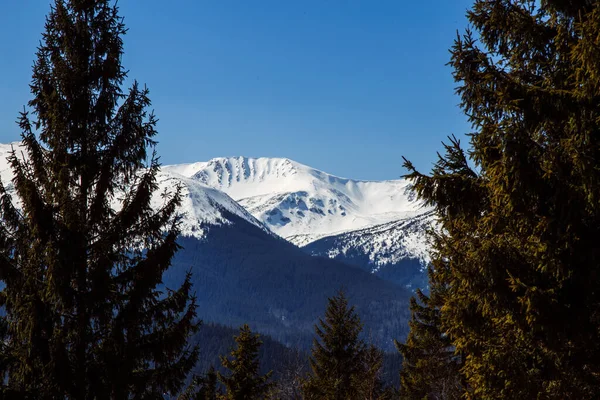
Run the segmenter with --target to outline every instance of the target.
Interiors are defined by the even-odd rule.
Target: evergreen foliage
[[[178,396],[178,400],[217,400],[222,394],[220,389],[218,386],[218,375],[213,365],[211,366],[207,373],[203,377],[195,376],[191,383],[182,395]]]
[[[222,355],[227,354],[236,346],[235,337],[239,333],[239,328],[232,328],[212,323],[203,323],[196,334],[192,336],[189,343],[200,345],[202,355],[191,372],[196,375],[202,376],[214,366],[216,366],[216,370],[224,373],[228,370],[221,366],[220,359]],[[303,376],[308,368],[308,353],[300,349],[283,345],[267,335],[260,333],[261,344],[258,352],[259,366],[259,374],[265,374],[273,370],[271,378],[279,383],[291,377],[285,377],[293,371]]]
[[[288,358],[275,372],[278,376],[276,386],[271,394],[271,398],[279,400],[302,400],[302,384],[307,372],[308,364],[308,358],[303,351],[296,349],[287,349],[291,351],[293,356]]]
[[[306,399],[340,400],[377,398],[378,394],[383,391],[379,376],[382,364],[382,354],[373,347],[368,348],[360,336],[362,329],[362,325],[359,317],[356,313],[354,307],[350,307],[344,292],[340,291],[336,296],[330,298],[325,316],[315,327],[317,336],[314,340],[310,362],[311,370],[303,386],[304,395]]]
[[[458,37],[452,49],[452,64],[463,109],[474,127],[468,154],[453,137],[429,177],[421,174],[407,161],[417,193],[436,209],[442,227],[434,239],[433,276],[446,291],[440,308],[442,330],[449,335],[457,351],[464,356],[463,372],[468,386],[467,398],[504,399],[587,399],[596,398],[600,390],[600,247],[597,243],[600,232],[600,109],[599,105],[600,71],[600,0],[477,0],[467,15],[473,29]]]
[[[302,384],[308,374],[309,366],[309,357],[306,351],[298,347],[286,346],[261,333],[261,344],[258,355],[260,363],[259,373],[264,374],[269,371],[273,371],[271,378],[277,383],[270,397],[280,400],[295,400],[302,399]],[[191,342],[201,344],[201,357],[192,371],[196,375],[201,376],[205,375],[212,365],[219,362],[219,355],[227,354],[235,345],[234,337],[239,330],[212,323],[203,323],[196,334],[192,337]],[[372,347],[371,354],[366,357],[365,363],[371,372],[370,376],[363,380],[365,384],[375,388],[374,393],[380,389],[391,392],[391,388],[399,386],[399,376],[398,371],[401,367],[402,356],[396,351],[392,353],[383,353]],[[219,365],[218,372],[227,373],[226,369]],[[375,366],[381,363],[381,368]],[[198,384],[194,387],[197,391]]]
[[[362,362],[363,376],[359,381],[359,388],[358,392],[361,396],[360,399],[369,400],[389,400],[394,399],[394,391],[391,386],[387,386],[382,377],[382,371],[384,367],[384,355],[381,350],[373,345],[369,345],[365,352]]]
[[[176,253],[172,266],[165,275],[164,282],[170,286],[178,286],[183,280],[186,272],[191,266],[194,272],[193,285],[202,308],[202,319],[236,328],[251,320],[253,329],[260,334],[266,348],[267,342],[266,335],[279,342],[306,350],[311,349],[314,333],[314,324],[322,314],[327,304],[327,295],[336,294],[331,288],[344,287],[360,315],[369,339],[381,346],[382,350],[391,353],[397,353],[391,338],[404,339],[408,333],[408,321],[410,317],[408,306],[412,293],[407,289],[382,280],[370,273],[349,265],[322,257],[312,257],[290,243],[272,236],[257,227],[231,215],[225,215],[233,224],[200,228],[209,228],[208,240],[180,236],[179,242],[184,248]],[[212,364],[219,364],[215,359],[206,360],[203,355],[203,372]],[[398,380],[397,367],[393,374],[393,380]],[[229,348],[228,344],[224,350],[216,354],[225,354]],[[267,370],[277,368],[271,362]],[[204,354],[205,346],[204,341],[201,346]]]
[[[401,400],[444,399],[460,399],[462,394],[459,357],[455,356],[450,337],[444,334],[441,329],[441,317],[439,308],[435,307],[433,301],[421,291],[417,290],[417,298],[412,298],[410,307],[412,316],[409,335],[405,344],[395,343],[403,358],[403,363],[400,375],[400,396]],[[435,290],[433,296],[437,295]]]
[[[192,295],[189,273],[180,289],[161,292],[157,289],[177,249],[179,190],[164,194],[157,211],[151,207],[152,198],[158,199],[156,177],[159,165],[156,155],[149,152],[154,146],[156,118],[146,110],[150,105],[148,90],[134,83],[126,93],[120,89],[127,74],[121,65],[125,29],[116,7],[109,0],[57,0],[51,10],[33,68],[31,114],[25,110],[19,119],[24,149],[23,155],[13,151],[9,159],[14,175],[13,182],[0,185],[0,279],[6,284],[0,294],[0,304],[5,311],[1,326],[5,329],[0,350],[0,397],[47,399],[130,398],[161,398],[166,393],[177,393],[197,358],[197,349],[188,347],[187,338],[197,329],[195,300]],[[13,200],[8,190],[17,194]]]
[[[248,325],[243,325],[240,329],[239,334],[234,338],[238,347],[231,351],[230,357],[221,357],[221,362],[224,367],[229,370],[229,375],[218,374],[219,381],[224,385],[226,392],[221,398],[228,400],[257,400],[266,398],[274,385],[270,380],[272,372],[262,375],[259,374],[259,365],[258,354],[261,343],[259,335],[252,333]]]

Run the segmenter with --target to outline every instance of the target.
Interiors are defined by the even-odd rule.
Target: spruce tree
[[[219,380],[224,386],[226,391],[222,398],[228,400],[258,400],[267,398],[274,385],[270,380],[272,372],[262,375],[259,372],[259,364],[258,353],[262,343],[258,334],[253,334],[248,325],[243,325],[240,329],[239,335],[234,338],[238,348],[232,350],[229,357],[221,357],[222,366],[229,370],[229,375],[218,374]]]
[[[405,344],[395,343],[403,358],[402,369],[400,373],[400,399],[405,400],[439,399],[441,400],[460,399],[463,392],[460,371],[460,359],[454,352],[450,338],[441,329],[441,317],[439,308],[435,307],[434,302],[420,290],[417,290],[417,298],[412,297],[410,307],[412,316],[409,323],[410,331]]]
[[[363,380],[366,376],[365,361],[367,350],[365,343],[359,337],[362,330],[362,325],[354,307],[350,307],[344,293],[340,291],[337,295],[329,299],[325,317],[315,327],[317,336],[314,340],[310,361],[311,371],[304,384],[304,394],[306,399],[339,400],[362,399],[364,394]]]
[[[278,400],[303,400],[302,389],[303,380],[306,374],[308,366],[308,361],[306,356],[300,348],[296,347],[291,349],[293,356],[286,356],[282,364],[281,362],[277,370],[278,378],[276,386],[273,391],[271,397]]]
[[[202,384],[198,393],[198,398],[204,400],[217,400],[220,393],[218,386],[218,376],[216,371],[214,367],[211,367],[207,374],[202,380]]]
[[[505,399],[592,399],[600,392],[600,290],[600,247],[597,243],[600,231],[600,109],[598,105],[600,81],[600,55],[598,41],[600,34],[600,2],[593,0],[477,0],[467,15],[473,29],[458,37],[453,47],[451,59],[462,107],[473,125],[468,153],[453,139],[429,176],[421,175],[407,162],[418,194],[436,208],[441,227],[434,244],[433,268],[435,277],[447,290],[441,309],[441,327],[464,358],[463,370],[469,389],[468,398]]]
[[[178,400],[217,400],[221,396],[221,392],[218,386],[218,376],[214,366],[211,366],[208,372],[203,376],[195,376],[192,381],[192,382],[188,387],[178,398]]]
[[[22,150],[12,152],[8,160],[15,178],[0,185],[0,279],[5,285],[0,294],[0,304],[6,312],[0,325],[6,328],[0,349],[0,398],[62,399],[97,399],[162,398],[165,393],[178,392],[188,372],[197,359],[197,349],[188,347],[187,338],[197,328],[195,300],[192,295],[190,277],[176,290],[158,291],[163,275],[177,249],[179,189],[164,194],[158,209],[151,207],[151,199],[160,199],[157,190],[158,159],[153,151],[156,119],[148,110],[150,103],[148,90],[135,83],[125,92],[121,89],[126,73],[121,64],[125,28],[115,5],[109,0],[57,0],[48,15],[43,36],[34,65],[31,86],[33,98],[19,120],[22,131]]]
[[[384,355],[382,351],[373,345],[369,345],[365,351],[362,363],[363,373],[362,377],[358,380],[359,386],[360,399],[367,400],[392,400],[394,393],[392,387],[386,387],[385,383],[382,378],[383,359]]]

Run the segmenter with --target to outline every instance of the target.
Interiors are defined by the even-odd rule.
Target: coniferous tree
[[[147,110],[150,105],[148,90],[135,83],[125,92],[120,88],[127,74],[121,65],[125,28],[115,5],[109,0],[56,0],[48,17],[33,69],[31,110],[21,113],[22,149],[11,154],[9,160],[14,176],[11,184],[0,184],[0,279],[5,285],[0,294],[0,302],[6,313],[1,322],[6,329],[0,350],[0,398],[97,399],[160,398],[165,394],[177,392],[197,358],[197,349],[187,347],[188,336],[197,329],[195,305],[189,276],[179,289],[160,292],[158,286],[177,248],[179,189],[164,195],[157,208],[151,208],[151,200],[158,199],[156,175],[160,166],[153,152],[156,120]]]
[[[434,302],[421,291],[417,290],[417,298],[413,297],[410,306],[412,317],[409,323],[410,331],[405,344],[395,343],[403,358],[402,369],[400,373],[400,399],[407,400],[460,399],[463,393],[461,382],[459,357],[455,356],[450,337],[441,330],[440,309],[434,306]]]
[[[596,244],[600,233],[600,112],[598,90],[600,86],[600,55],[598,43],[600,32],[600,2],[593,0],[477,0],[467,16],[476,34],[468,32],[458,37],[452,50],[452,61],[463,108],[473,125],[469,154],[472,165],[456,139],[449,144],[430,176],[421,175],[408,163],[418,194],[436,208],[442,228],[434,241],[433,269],[435,277],[447,290],[441,309],[441,325],[464,358],[463,370],[469,389],[466,397],[494,399],[565,398],[592,399],[600,392],[600,290],[600,247]]]
[[[271,397],[278,400],[302,400],[302,386],[303,380],[306,375],[308,366],[308,362],[304,352],[297,348],[291,350],[293,353],[292,357],[287,356],[284,363],[280,365],[276,371],[278,378],[276,386]]]
[[[199,397],[196,399],[209,400],[217,400],[220,393],[218,386],[218,376],[216,371],[214,367],[211,367],[207,374],[202,380],[200,389],[198,393]]]
[[[230,357],[221,357],[222,366],[226,368],[230,371],[228,375],[218,374],[219,381],[224,385],[226,393],[220,398],[228,400],[258,400],[267,398],[274,385],[270,380],[272,372],[262,375],[259,372],[259,365],[258,354],[261,343],[259,335],[252,333],[248,325],[243,325],[240,329],[239,335],[234,338],[238,347],[230,352]]]
[[[375,380],[373,363],[367,363],[367,357],[371,354],[363,340],[359,337],[362,330],[362,325],[359,317],[356,313],[354,307],[350,307],[344,293],[340,291],[337,295],[329,299],[328,306],[324,317],[315,328],[317,336],[314,341],[310,361],[311,371],[303,386],[305,399],[342,400],[370,398],[371,393],[365,393],[375,385],[365,385],[365,381],[369,380],[369,373],[373,374],[371,381]]]
[[[386,387],[386,386],[382,378],[383,358],[383,352],[373,345],[369,345],[364,354],[363,361],[363,376],[358,380],[359,386],[358,392],[362,396],[359,398],[366,400],[392,400],[394,392],[391,387]]]
[[[221,396],[221,392],[218,386],[218,376],[214,366],[211,366],[208,372],[203,377],[196,376],[183,394],[177,398],[180,400],[217,400]]]

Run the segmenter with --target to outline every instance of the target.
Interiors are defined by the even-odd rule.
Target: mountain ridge
[[[182,202],[178,211],[183,216],[180,227],[182,235],[203,239],[206,235],[206,225],[212,225],[231,224],[232,222],[227,216],[234,215],[270,234],[272,233],[265,225],[254,217],[244,208],[231,198],[227,194],[212,187],[205,185],[200,182],[161,168],[157,175],[158,190],[154,194],[151,204],[156,210],[160,207],[163,200],[161,195],[165,192],[172,192],[176,186],[180,186],[182,190]],[[8,192],[13,194],[12,181],[13,174],[7,158],[14,149],[19,158],[26,160],[27,156],[20,142],[12,142],[7,144],[0,144],[0,177]],[[119,194],[116,194],[112,200],[112,206],[116,209],[120,208]],[[13,200],[18,203],[18,198],[13,196]]]
[[[254,158],[240,157],[221,157],[202,162],[164,166],[165,170],[174,172],[225,192],[274,232],[298,245],[306,244],[323,237],[417,216],[428,210],[413,196],[410,183],[405,179],[378,181],[356,180],[338,177],[285,158]]]
[[[177,186],[182,187],[182,201],[179,211],[182,215],[181,236],[204,240],[211,227],[233,224],[232,215],[258,228],[268,234],[280,237],[303,249],[308,254],[336,259],[354,265],[407,287],[413,287],[416,282],[423,282],[423,268],[427,261],[428,246],[425,233],[432,224],[431,218],[423,218],[432,211],[416,200],[408,180],[366,181],[337,177],[285,158],[220,157],[204,162],[163,166],[157,175],[158,189],[152,201],[153,208],[160,207],[162,199],[160,194]],[[8,144],[0,144],[0,174],[10,193],[12,173],[5,157],[14,149],[21,154],[19,141]],[[113,207],[120,208],[116,196]],[[407,276],[407,267],[413,276]]]

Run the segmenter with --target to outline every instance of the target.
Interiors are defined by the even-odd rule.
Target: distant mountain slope
[[[360,181],[336,177],[285,158],[255,158],[233,157],[231,158],[218,158],[200,163],[165,166],[165,170],[177,173],[223,191],[228,194],[254,216],[276,233],[299,245],[306,244],[319,238],[416,216],[426,211],[409,190],[409,183],[405,180],[381,181]]]
[[[287,345],[298,346],[305,349],[310,347],[315,324],[326,308],[327,298],[341,288],[345,289],[352,303],[356,305],[365,325],[365,329],[380,346],[388,350],[393,350],[392,339],[406,337],[409,314],[408,301],[411,293],[399,286],[383,280],[364,270],[326,258],[310,256],[285,240],[271,236],[258,227],[229,214],[228,218],[233,224],[217,226],[205,225],[207,236],[203,239],[181,237],[180,241],[184,248],[175,256],[174,265],[164,277],[167,287],[173,287],[181,282],[186,271],[191,270],[199,305],[198,314],[202,319],[231,326],[237,326],[250,321],[256,329]]]
[[[160,195],[164,190],[171,191],[179,184],[182,189],[182,202],[179,211],[182,215],[181,234],[185,236],[195,237],[200,239],[206,236],[206,225],[212,226],[232,223],[230,217],[232,215],[259,228],[264,232],[270,234],[270,230],[262,223],[255,218],[245,209],[223,192],[205,185],[199,182],[168,171],[161,170],[157,176],[159,187],[153,199],[153,207],[159,207],[162,201]]]
[[[176,168],[164,168],[158,175],[159,188],[153,200],[153,207],[159,207],[162,201],[160,193],[173,190],[176,185],[182,185],[183,202],[180,210],[183,214],[181,243],[184,248],[176,254],[173,265],[164,276],[164,285],[175,288],[183,279],[187,271],[192,271],[194,287],[199,303],[199,316],[207,321],[236,326],[249,322],[258,330],[285,344],[308,348],[311,343],[314,325],[325,309],[328,298],[340,288],[345,288],[352,303],[356,304],[366,329],[382,347],[391,350],[393,338],[401,339],[407,334],[408,304],[410,292],[358,268],[326,258],[310,256],[297,247],[274,234],[261,222],[223,192],[207,186],[199,179],[183,177]],[[11,172],[5,160],[12,145],[0,145],[0,175],[10,191]],[[118,208],[117,195],[113,207]],[[20,152],[17,142],[14,147]]]
[[[417,287],[425,288],[427,284],[425,265],[429,262],[427,230],[435,225],[435,217],[431,211],[417,216],[345,233],[321,238],[304,246],[303,249],[311,255],[328,257],[358,266],[383,278],[413,289]]]
[[[255,158],[233,157],[229,158],[216,158],[206,162],[168,166],[163,170],[189,177],[189,179],[226,192],[257,219],[274,232],[303,249],[309,254],[331,258],[358,266],[385,279],[409,288],[426,287],[427,281],[425,266],[428,261],[428,244],[425,233],[433,223],[432,211],[417,201],[407,180],[378,181],[362,181],[340,178],[284,158]]]

